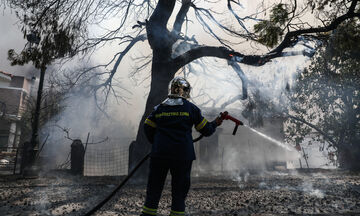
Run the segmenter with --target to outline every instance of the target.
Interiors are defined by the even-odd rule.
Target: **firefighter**
[[[161,104],[157,105],[145,121],[144,128],[147,138],[152,145],[150,161],[150,170],[148,180],[145,204],[144,204],[141,216],[156,215],[159,202],[167,174],[170,170],[171,178],[171,184],[172,202],[170,216],[181,216],[185,215],[185,201],[190,185],[190,174],[193,160],[195,160],[195,154],[192,137],[192,128],[194,124],[196,130],[205,136],[209,136],[215,132],[217,126],[221,125],[222,119],[218,116],[214,121],[209,122],[202,116],[199,108],[189,101],[191,88],[189,82],[185,79],[181,77],[175,77],[169,84],[169,95]]]

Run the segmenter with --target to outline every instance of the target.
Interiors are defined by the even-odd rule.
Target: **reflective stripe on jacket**
[[[209,122],[202,116],[199,108],[195,105],[185,99],[182,99],[182,105],[171,105],[161,104],[155,107],[154,111],[147,118],[144,125],[145,133],[149,141],[153,144],[152,149],[151,156],[155,157],[182,160],[195,160],[195,154],[192,135],[192,127],[195,126],[195,129],[205,136],[209,136],[215,132],[217,126],[215,122]]]

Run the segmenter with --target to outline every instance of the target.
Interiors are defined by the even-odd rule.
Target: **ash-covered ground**
[[[291,215],[295,214],[302,215],[316,214],[321,215],[360,215],[360,174],[336,170],[295,170],[282,172],[266,172],[259,174],[242,173],[236,176],[222,177],[193,177],[192,184],[187,200],[187,213],[194,216],[205,215]],[[0,215],[83,215],[114,189],[121,179],[112,177],[88,177],[72,176],[64,172],[53,171],[44,174],[36,179],[21,179],[15,176],[0,177]],[[94,215],[125,215],[130,216],[139,215],[145,196],[145,186],[128,184],[109,202],[99,211]],[[171,200],[170,182],[168,181],[161,199],[159,209],[159,215],[169,215]]]

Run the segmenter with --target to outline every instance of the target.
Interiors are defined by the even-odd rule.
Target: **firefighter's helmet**
[[[168,91],[169,89],[169,96],[177,97],[181,97],[186,99],[190,98],[190,94],[191,88],[190,84],[185,78],[181,77],[175,77],[170,81]]]

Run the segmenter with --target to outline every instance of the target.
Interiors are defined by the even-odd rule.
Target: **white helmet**
[[[190,84],[185,78],[181,77],[174,77],[170,82],[168,87],[169,95],[167,96],[180,97],[187,99],[190,98],[190,92],[191,88]]]

